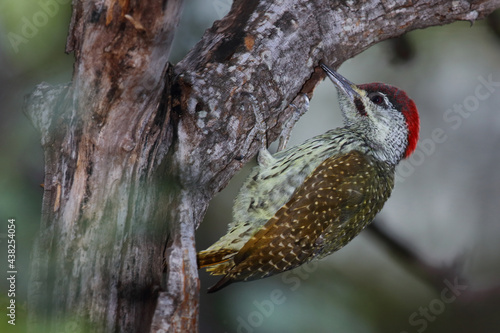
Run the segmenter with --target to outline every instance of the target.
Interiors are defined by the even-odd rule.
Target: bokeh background
[[[235,284],[215,294],[203,292],[218,279],[200,271],[202,291],[200,309],[200,332],[351,332],[356,333],[403,332],[498,332],[500,325],[500,93],[500,62],[499,11],[488,20],[473,23],[463,22],[411,32],[401,39],[379,43],[342,65],[338,71],[355,83],[381,81],[401,87],[415,100],[421,114],[421,138],[416,153],[399,167],[395,191],[375,222],[412,252],[418,261],[405,260],[367,230],[337,253],[325,259],[265,280]],[[63,53],[71,11],[68,1],[3,0],[0,4],[0,257],[1,276],[6,276],[6,227],[8,218],[16,218],[17,256],[17,327],[7,326],[4,314],[0,318],[1,332],[23,331],[30,250],[39,227],[43,176],[43,156],[38,135],[22,111],[23,98],[40,82],[63,83],[71,79],[73,56]],[[230,0],[193,0],[186,3],[170,61],[177,63],[216,20],[222,18],[230,8]],[[316,89],[309,111],[295,126],[289,146],[342,124],[334,86],[326,80]],[[197,234],[198,250],[204,249],[224,233],[231,218],[232,202],[251,165],[247,165],[213,201]],[[6,278],[1,278],[0,308],[5,309],[8,301]]]

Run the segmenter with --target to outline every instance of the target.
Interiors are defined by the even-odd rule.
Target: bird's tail
[[[198,268],[204,268],[213,275],[221,275],[226,274],[229,270],[234,264],[233,260],[232,260],[238,251],[234,249],[230,249],[222,248],[223,249],[201,251],[197,254]]]

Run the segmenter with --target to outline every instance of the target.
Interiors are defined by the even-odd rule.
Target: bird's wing
[[[265,277],[294,268],[313,258],[317,253],[319,247],[323,247],[325,240],[321,238],[326,229],[336,228],[340,230],[362,207],[367,198],[371,186],[368,182],[374,169],[371,159],[356,151],[326,159],[309,175],[287,203],[246,243],[233,258],[234,265],[224,278],[211,291],[217,290],[234,281],[251,280]]]

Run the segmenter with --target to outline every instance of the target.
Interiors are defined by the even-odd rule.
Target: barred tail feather
[[[219,275],[226,274],[229,269],[233,266],[232,258],[235,256],[238,251],[234,249],[220,249],[216,250],[202,251],[197,254],[198,268],[204,268],[213,275]]]

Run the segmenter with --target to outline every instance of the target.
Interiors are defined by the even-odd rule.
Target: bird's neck
[[[353,125],[343,127],[331,130],[322,135],[326,139],[329,141],[330,149],[337,150],[338,153],[346,153],[355,150],[367,155],[370,155],[380,162],[384,162],[395,167],[400,161],[404,152],[398,147],[401,147],[402,143],[395,140],[377,140],[374,133],[370,133],[368,129],[357,127]]]

